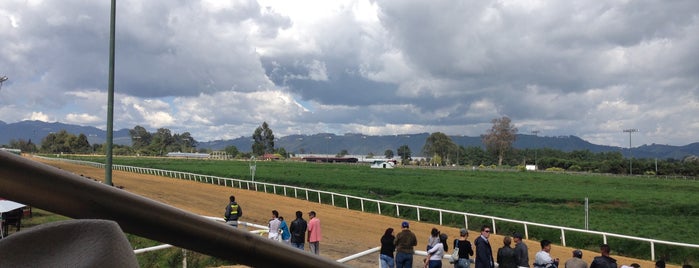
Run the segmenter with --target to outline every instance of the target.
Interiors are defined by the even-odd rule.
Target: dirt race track
[[[336,260],[380,245],[380,238],[386,228],[393,227],[398,233],[402,219],[379,215],[359,212],[282,196],[176,179],[116,171],[113,171],[113,183],[127,191],[197,214],[218,217],[222,217],[229,195],[233,194],[243,210],[243,221],[265,225],[271,216],[271,211],[276,210],[290,223],[295,217],[295,211],[299,210],[304,212],[304,218],[308,221],[307,212],[314,210],[321,221],[322,239],[320,246],[320,255]],[[448,234],[450,241],[458,235],[458,229],[429,223],[410,221],[412,231],[418,236],[418,249],[424,250],[431,228],[436,227],[444,233]],[[60,162],[44,162],[68,171],[102,181],[104,177],[104,170]],[[378,267],[378,252],[347,263],[354,267]],[[572,248],[566,248],[555,244],[551,251],[552,257],[561,259],[561,268],[566,260],[571,257]],[[619,267],[636,262],[644,268],[654,267],[654,263],[650,261],[614,256],[618,260]],[[529,249],[530,263],[534,261],[534,256],[540,249],[539,242],[526,240]],[[492,234],[490,240],[495,254],[502,245],[502,236]],[[594,256],[599,256],[599,252],[583,251],[583,259],[589,264]],[[423,257],[415,256],[414,267],[421,267]],[[472,241],[477,237],[478,233],[471,231],[468,238]],[[442,267],[452,267],[445,260]]]

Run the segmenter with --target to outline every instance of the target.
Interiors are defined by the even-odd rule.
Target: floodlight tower
[[[538,170],[538,166],[537,159],[538,149],[536,148],[534,148],[535,152],[535,169]],[[538,133],[540,133],[540,131],[538,130],[534,130],[530,132],[535,135],[535,137],[539,138],[538,137]]]
[[[632,172],[632,157],[631,150],[632,146],[631,139],[631,134],[640,130],[636,129],[624,129],[623,132],[625,132],[629,133],[629,175],[633,175]]]
[[[2,87],[3,82],[7,81],[8,79],[8,77],[3,75],[4,76],[0,76],[0,90]]]

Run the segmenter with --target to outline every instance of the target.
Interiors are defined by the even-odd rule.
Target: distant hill
[[[284,147],[289,153],[324,154],[336,154],[342,150],[347,150],[349,154],[364,155],[370,152],[381,156],[388,148],[396,152],[398,147],[407,144],[415,156],[419,156],[420,152],[429,133],[374,136],[353,133],[341,135],[324,133],[305,135],[292,135],[278,138],[274,146],[278,148]],[[91,144],[106,142],[106,131],[94,127],[65,124],[56,122],[50,123],[39,121],[24,121],[10,124],[0,121],[0,144],[9,144],[11,140],[25,139],[40,144],[42,139],[50,133],[65,130],[70,133],[77,135],[81,133],[85,134]],[[534,148],[548,148],[568,152],[576,150],[588,150],[595,153],[602,152],[620,152],[626,156],[629,152],[628,148],[593,144],[575,136],[564,136],[552,137],[518,134],[514,147],[519,149]],[[632,153],[635,158],[681,159],[689,155],[699,155],[699,142],[683,146],[678,146],[651,144],[632,148]],[[230,140],[199,141],[198,148],[221,150],[228,146],[235,146],[241,151],[250,151],[251,145],[251,137],[241,137]],[[458,136],[451,136],[452,140],[457,144],[464,147],[483,146],[480,137]],[[114,131],[114,144],[131,145],[128,128]]]

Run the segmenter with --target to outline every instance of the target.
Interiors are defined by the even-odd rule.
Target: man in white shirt
[[[278,211],[274,210],[272,211],[273,217],[269,222],[269,227],[268,238],[271,239],[275,240],[279,240],[279,227],[281,223],[281,222],[278,218],[279,216]]]
[[[559,263],[559,259],[555,257],[555,259],[550,256],[551,245],[551,241],[547,240],[542,240],[541,243],[542,250],[537,253],[535,257],[534,268],[557,268]]]

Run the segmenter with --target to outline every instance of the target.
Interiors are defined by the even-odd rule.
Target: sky
[[[199,142],[250,136],[265,121],[277,136],[317,133],[387,135],[441,132],[450,135],[478,136],[489,131],[494,118],[509,117],[520,134],[547,136],[577,136],[596,144],[627,147],[632,136],[633,147],[644,144],[685,145],[699,140],[699,0],[651,1],[546,1],[530,0],[470,1],[268,0],[190,0],[160,1],[118,0],[116,11],[114,130],[142,126],[151,132],[167,127],[173,134],[188,132]],[[107,128],[110,1],[59,0],[4,0],[0,8],[0,76],[8,76],[0,89],[0,121],[11,123],[26,120],[38,120]],[[624,129],[639,129],[630,135]]]

